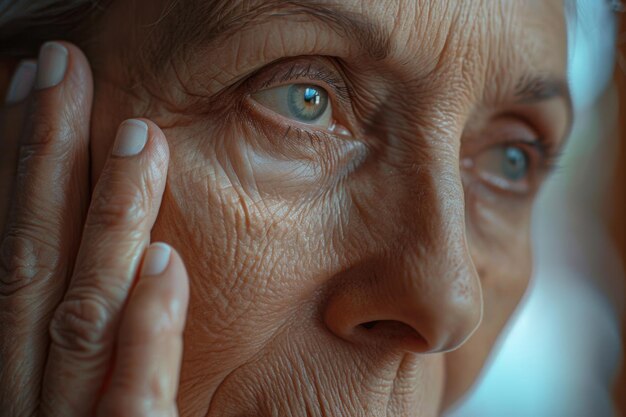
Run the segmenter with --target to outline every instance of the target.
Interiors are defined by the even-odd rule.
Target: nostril
[[[393,320],[378,320],[362,323],[358,326],[363,330],[361,332],[362,336],[380,343],[388,343],[398,347],[401,350],[417,352],[426,352],[428,349],[428,344],[424,337],[412,327],[402,322]]]

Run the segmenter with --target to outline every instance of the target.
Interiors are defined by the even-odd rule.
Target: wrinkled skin
[[[515,140],[541,137],[557,148],[568,130],[567,108],[561,98],[521,103],[514,98],[521,77],[540,75],[565,77],[566,47],[563,5],[557,0],[444,2],[437,0],[383,2],[344,0],[341,7],[382,26],[391,38],[386,57],[371,57],[352,40],[337,33],[318,20],[284,17],[244,28],[224,42],[200,45],[191,51],[184,50],[154,77],[137,78],[144,72],[135,58],[162,6],[145,0],[132,10],[116,2],[103,18],[101,40],[86,53],[94,64],[95,93],[91,151],[94,181],[98,176],[117,123],[136,114],[153,119],[164,131],[172,154],[167,189],[151,239],[167,241],[179,250],[190,274],[191,286],[179,399],[180,415],[245,416],[363,415],[434,416],[460,398],[476,378],[497,337],[524,293],[530,274],[529,222],[533,199],[545,173],[536,166],[526,192],[517,194],[486,183],[474,163],[485,149]],[[291,121],[254,102],[255,82],[230,87],[233,81],[258,70],[257,79],[287,71],[270,62],[284,58],[286,63],[298,61],[338,73],[352,91],[349,104],[334,103],[334,113],[353,135],[347,139]],[[332,91],[321,79],[314,84]]]

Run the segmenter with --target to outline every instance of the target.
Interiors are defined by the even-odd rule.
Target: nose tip
[[[456,349],[469,339],[479,326],[482,319],[482,296],[479,286],[474,292],[461,294],[452,292],[442,297],[442,301],[431,307],[432,309],[426,313],[434,316],[429,319],[417,321],[416,328],[420,329],[428,343],[428,353],[448,352]]]
[[[479,283],[473,267],[460,274],[456,273],[453,277],[399,277],[377,280],[378,285],[369,287],[363,284],[335,293],[326,308],[325,319],[327,327],[338,336],[353,343],[381,346],[385,345],[397,350],[416,353],[434,353],[451,351],[459,347],[472,335],[479,325],[482,318],[482,296]],[[406,285],[409,278],[412,285]]]

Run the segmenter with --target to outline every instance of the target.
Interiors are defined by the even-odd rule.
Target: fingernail
[[[38,62],[39,63],[37,76],[36,87],[38,89],[44,89],[58,85],[63,80],[67,67],[69,51],[61,44],[54,42],[47,42],[41,47]]]
[[[169,263],[171,251],[171,247],[164,243],[154,243],[149,246],[146,252],[144,259],[141,276],[155,276],[163,273]]]
[[[119,128],[113,150],[113,155],[123,157],[137,155],[144,149],[148,136],[148,127],[146,123],[140,120],[131,119],[123,122]]]
[[[5,100],[6,104],[14,104],[24,100],[29,94],[34,84],[37,71],[37,66],[35,61],[31,60],[22,60],[19,64],[12,78]]]

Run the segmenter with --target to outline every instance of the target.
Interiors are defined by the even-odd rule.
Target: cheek
[[[473,260],[480,278],[483,297],[483,319],[478,329],[465,345],[459,349],[446,355],[446,384],[444,406],[450,406],[465,394],[476,380],[482,369],[504,327],[508,322],[527,289],[532,270],[532,257],[530,243],[530,206],[513,210],[504,210],[492,204],[481,203],[469,198],[467,220],[469,232],[468,236]]]
[[[481,327],[487,329],[491,336],[486,339],[488,343],[493,341],[507,322],[526,291],[532,271],[532,260],[529,239],[523,239],[518,237],[511,240],[506,250],[493,250],[489,252],[474,253],[473,256],[481,282],[484,309]]]
[[[530,260],[526,263],[520,261],[507,264],[503,261],[500,265],[490,264],[486,261],[480,265],[481,281],[483,292],[483,319],[480,326],[470,339],[459,349],[450,353],[446,354],[446,384],[443,403],[445,409],[456,402],[468,392],[479,376],[502,330],[507,323],[522,297],[527,287],[531,271],[529,266]]]
[[[489,309],[495,304],[511,307],[505,309],[512,310],[525,291],[532,269],[530,238],[530,226],[533,197],[513,197],[507,194],[492,191],[478,181],[464,181],[467,237],[473,261],[480,278],[485,307],[483,322],[489,319]]]
[[[503,314],[503,309],[512,310],[519,301],[526,289],[532,270],[532,260],[530,242],[530,224],[531,204],[527,201],[522,202],[512,201],[503,202],[497,199],[489,201],[485,198],[480,197],[468,198],[467,222],[468,226],[468,236],[473,260],[481,281],[485,308],[483,321],[489,319],[490,315],[489,309],[496,304],[504,306],[495,312],[493,316]],[[509,318],[507,313],[503,319]]]
[[[304,305],[314,300],[314,291],[336,263],[332,256],[318,256],[323,252],[324,232],[336,220],[328,218],[328,205],[337,203],[330,197],[316,198],[312,190],[320,188],[307,172],[284,181],[295,165],[275,159],[260,168],[256,149],[248,144],[255,138],[248,135],[243,142],[241,133],[221,131],[219,135],[179,128],[166,131],[172,154],[166,192],[152,238],[169,242],[181,253],[191,277],[191,299],[186,332],[186,347],[193,346],[195,350],[185,353],[183,381],[194,381],[193,375],[215,374],[217,380],[255,355],[270,342],[270,338],[296,314],[310,314]],[[201,383],[197,389],[204,393],[212,390]],[[301,319],[302,324],[314,321]],[[212,384],[209,377],[204,383]]]
[[[467,215],[469,228],[468,238],[474,263],[480,279],[483,296],[483,318],[480,328],[486,337],[474,337],[482,340],[487,354],[491,346],[519,303],[527,288],[532,271],[532,257],[530,241],[530,222],[531,206],[529,202],[510,202],[504,203],[497,200],[486,201],[477,197],[471,200]]]

